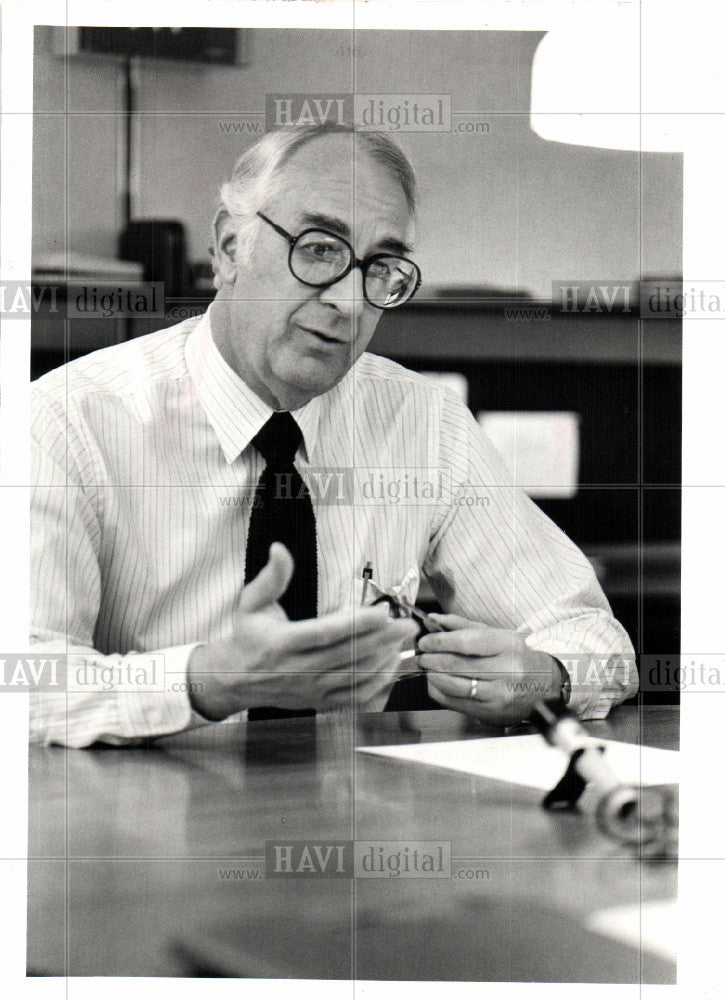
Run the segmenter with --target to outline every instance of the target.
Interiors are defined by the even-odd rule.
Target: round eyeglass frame
[[[288,266],[295,279],[308,287],[319,288],[328,288],[344,278],[356,268],[360,267],[363,278],[363,294],[366,302],[375,308],[383,310],[396,308],[409,302],[416,293],[422,281],[422,276],[419,266],[409,258],[396,254],[380,252],[362,260],[356,257],[352,246],[347,240],[337,234],[316,226],[308,227],[296,236],[292,235],[261,212],[255,213],[289,243]],[[335,239],[348,248],[350,260],[346,268],[332,280],[321,282],[311,282],[299,277],[292,265],[292,259],[295,248],[300,239],[311,232],[320,233]],[[403,301],[381,306],[369,298],[366,287],[368,267],[378,260],[392,258],[403,260],[414,268],[416,273],[416,280],[412,290]]]

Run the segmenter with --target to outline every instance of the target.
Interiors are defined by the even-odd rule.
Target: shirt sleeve
[[[615,619],[589,561],[571,540],[514,484],[502,461],[466,407],[447,393],[442,411],[440,465],[450,476],[450,495],[440,505],[424,569],[444,609],[492,626],[517,630],[531,648],[551,654],[566,667],[572,682],[570,709],[583,718],[603,718],[614,705],[637,693],[638,681],[633,647],[623,627]]]
[[[154,651],[106,655],[93,648],[93,636],[101,599],[101,569],[99,563],[101,488],[87,484],[100,482],[76,433],[62,413],[35,390],[31,435],[32,487],[31,494],[31,641],[33,652],[56,660],[52,681],[30,691],[30,740],[79,747],[99,741],[115,744],[131,743],[197,726],[208,722],[192,709],[187,691],[186,666],[195,644]]]

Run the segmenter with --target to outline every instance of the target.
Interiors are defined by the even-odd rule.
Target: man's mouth
[[[332,344],[342,345],[347,343],[347,341],[341,337],[333,335],[326,331],[318,330],[320,329],[306,327],[302,325],[297,324],[302,331],[312,335],[327,344],[334,345]]]

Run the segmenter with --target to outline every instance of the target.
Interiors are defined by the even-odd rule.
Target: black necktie
[[[302,433],[290,412],[274,412],[252,441],[267,463],[257,486],[250,519],[246,550],[245,583],[249,583],[267,563],[271,542],[278,541],[285,545],[294,559],[294,572],[288,588],[279,601],[291,621],[317,617],[317,552],[315,516],[309,491],[293,462],[302,439]],[[294,711],[266,708],[249,709],[249,719],[256,719],[315,714],[310,710]]]

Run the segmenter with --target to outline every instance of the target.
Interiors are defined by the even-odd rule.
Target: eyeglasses
[[[307,229],[294,237],[259,211],[259,216],[280,235],[287,240],[290,246],[288,265],[295,278],[307,286],[319,288],[326,288],[336,283],[357,267],[361,269],[363,277],[363,295],[369,304],[380,309],[395,308],[410,300],[417,290],[422,279],[420,270],[414,262],[404,257],[393,254],[381,253],[374,254],[363,260],[356,258],[352,247],[346,240],[335,234],[322,229],[314,228]]]

